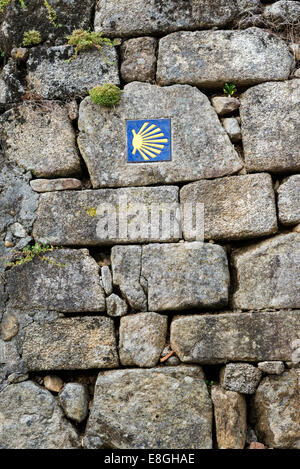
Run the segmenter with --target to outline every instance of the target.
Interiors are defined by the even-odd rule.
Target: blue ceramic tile
[[[148,163],[164,161],[171,161],[171,119],[150,119],[146,120],[127,120],[127,162],[130,163],[140,163],[138,162]]]

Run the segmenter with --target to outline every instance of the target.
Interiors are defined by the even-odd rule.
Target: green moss
[[[0,13],[3,13],[5,9],[6,6],[10,3],[11,3],[12,0],[0,0]],[[25,8],[25,5],[24,0],[19,0],[20,4],[22,8]]]
[[[121,98],[122,91],[115,85],[107,83],[101,86],[97,86],[89,90],[89,94],[93,102],[101,106],[108,107],[112,107],[118,104]]]
[[[108,38],[103,37],[101,32],[97,32],[86,30],[79,29],[74,31],[73,31],[72,35],[68,36],[67,37],[69,45],[74,46],[75,50],[74,54],[69,61],[76,57],[81,51],[86,50],[93,47],[98,49],[101,53],[106,63],[113,64],[106,59],[104,54],[103,47],[105,45],[113,47],[115,43]]]
[[[24,47],[28,47],[39,44],[42,42],[42,38],[40,32],[39,32],[35,30],[29,30],[31,31],[24,32],[24,35],[22,44]]]

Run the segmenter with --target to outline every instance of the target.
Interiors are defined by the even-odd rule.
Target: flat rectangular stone
[[[280,83],[265,83],[249,89],[242,95],[240,111],[242,127],[242,135],[246,167],[250,172],[269,171],[276,173],[296,172],[300,170],[300,79],[294,79]]]
[[[59,249],[51,252],[46,252],[42,255],[36,256],[33,260],[11,268],[6,273],[7,290],[9,297],[8,305],[9,309],[16,309],[29,311],[36,310],[52,310],[65,313],[80,312],[99,312],[105,310],[105,294],[100,282],[99,267],[86,249],[77,250],[71,249]],[[43,255],[48,259],[43,261]]]
[[[87,246],[156,241],[177,241],[181,238],[180,221],[180,212],[178,200],[178,188],[173,186],[162,187],[113,189],[59,192],[50,192],[41,195],[36,220],[33,231],[33,236],[42,242],[57,245],[76,245]],[[159,211],[162,211],[165,221],[160,229],[159,218]]]
[[[227,239],[231,240],[248,238],[268,235],[277,231],[277,222],[275,202],[272,180],[270,174],[257,174],[253,175],[246,175],[223,178],[211,181],[207,180],[195,182],[187,185],[182,188],[180,194],[181,207],[184,209],[185,204],[192,204],[195,208],[197,203],[204,203],[204,235],[205,239]],[[189,217],[185,221],[183,216],[183,228],[184,238],[189,241],[194,241],[193,226]]]
[[[293,175],[283,181],[283,182],[278,189],[278,205],[279,219],[282,224],[287,225],[291,225],[295,224],[300,223],[300,175]]]
[[[263,360],[280,360],[287,361],[291,360],[293,351],[291,344],[295,340],[300,339],[300,310],[289,312],[281,311],[277,312],[231,313],[179,316],[175,317],[171,325],[171,346],[182,362],[190,363],[213,364],[232,362],[257,362]]]
[[[100,30],[106,35],[114,37],[126,37],[150,34],[159,34],[184,29],[207,29],[214,26],[219,27],[224,26],[238,17],[248,11],[255,11],[259,5],[259,0],[222,0],[170,0],[166,1],[148,0],[130,0],[130,4],[125,0],[98,0],[96,7],[95,20],[95,31]]]
[[[35,322],[28,325],[25,329],[22,351],[23,350],[22,356],[29,370],[33,371],[48,370],[68,370],[100,368],[113,368],[118,367],[118,357],[113,320],[105,317],[84,317],[80,318],[72,318],[58,319],[54,321]]]
[[[300,234],[296,233],[283,234],[250,246],[236,250],[233,254],[232,259],[233,266],[235,270],[235,291],[233,295],[233,305],[237,308],[248,310],[253,309],[257,310],[271,308],[300,308]]]
[[[203,87],[214,88],[223,87],[226,82],[232,82],[237,86],[251,85],[263,82],[288,79],[294,60],[292,55],[289,51],[287,44],[280,38],[263,30],[253,27],[245,30],[233,31],[214,31],[176,32],[162,38],[159,43],[159,48],[157,70],[157,80],[160,85],[189,84]]]
[[[161,87],[145,83],[134,82],[125,86],[119,105],[114,109],[107,109],[92,103],[89,97],[81,102],[78,122],[80,133],[78,139],[79,148],[88,168],[94,188],[109,187],[146,186],[161,183],[174,183],[182,181],[192,181],[205,178],[214,178],[236,173],[243,167],[243,163],[236,152],[207,97],[194,87],[184,86]],[[142,129],[143,123],[136,122],[136,129],[127,129],[128,121],[150,121],[160,119],[169,120],[170,129],[168,133],[157,123],[156,127],[149,128],[152,123]],[[134,138],[134,133],[146,132],[148,127],[150,140]],[[160,153],[155,156],[154,152],[163,152],[168,150],[168,160],[160,161]],[[134,156],[136,162],[132,162],[130,148],[134,147],[135,139],[137,145]],[[160,139],[150,142],[155,131],[159,132]],[[141,150],[152,154],[147,159],[139,152]]]
[[[156,311],[181,310],[195,308],[213,308],[225,306],[228,301],[229,275],[227,259],[225,251],[221,246],[198,242],[191,243],[180,243],[175,245],[153,244],[142,247],[142,263],[141,276],[146,279],[148,288],[148,311]]]

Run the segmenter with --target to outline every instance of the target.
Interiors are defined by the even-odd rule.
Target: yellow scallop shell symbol
[[[132,144],[134,149],[132,153],[134,156],[137,150],[144,160],[150,160],[150,158],[155,158],[161,153],[165,146],[164,143],[168,143],[168,139],[162,137],[165,137],[163,131],[154,124],[149,125],[149,123],[145,122],[137,134],[134,129],[132,130],[133,136]]]

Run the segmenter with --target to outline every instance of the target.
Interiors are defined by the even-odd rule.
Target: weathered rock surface
[[[244,363],[229,363],[221,370],[220,377],[221,384],[223,388],[232,391],[238,392],[244,394],[254,394],[262,376],[262,371],[254,366],[250,364]]]
[[[152,37],[144,37],[131,39],[124,42],[121,47],[121,55],[122,59],[121,68],[121,75],[123,80],[127,83],[134,81],[147,82],[152,82],[155,80],[156,66],[156,54],[157,40]]]
[[[8,341],[10,340],[18,333],[19,329],[19,325],[18,321],[16,317],[13,313],[5,312],[4,312],[1,323],[0,322],[1,328],[1,336],[4,341]]]
[[[293,351],[291,345],[293,341],[300,338],[299,323],[300,311],[286,312],[276,312],[238,313],[222,313],[214,315],[200,315],[178,316],[171,322],[171,346],[182,362],[189,362],[209,364],[225,363],[229,361],[242,362],[256,362],[264,360],[281,360],[286,361],[290,360]]]
[[[222,119],[222,123],[224,128],[229,136],[232,142],[236,143],[240,141],[242,139],[241,130],[238,120],[234,117],[230,117],[232,118],[226,118]]]
[[[67,313],[76,312],[97,312],[105,310],[105,295],[100,283],[99,268],[96,262],[89,254],[87,250],[58,249],[51,252],[46,252],[45,257],[49,260],[44,260],[40,256],[34,260],[12,268],[6,272],[7,288],[9,299],[8,305],[10,309],[30,310],[29,311],[42,309],[58,311]]]
[[[239,86],[251,85],[268,81],[284,80],[288,78],[293,64],[293,57],[284,41],[278,37],[257,28],[250,28],[239,31],[213,31],[177,32],[160,39],[157,68],[157,80],[160,85],[180,84],[184,83],[204,87],[221,87],[227,82],[232,82]]]
[[[286,225],[290,225],[300,223],[300,175],[294,175],[286,179],[280,186],[278,190],[278,203],[279,219],[282,224]]]
[[[178,199],[178,188],[173,186],[166,187],[154,187],[112,189],[59,192],[50,192],[41,195],[33,232],[34,237],[42,242],[57,245],[78,245],[87,246],[123,243],[158,241],[176,241],[181,238],[180,223],[180,213]],[[166,225],[166,229],[160,230],[155,217],[149,221],[149,212],[154,213],[163,208],[168,218],[173,213],[174,221],[174,227],[169,230],[170,222]]]
[[[134,82],[125,86],[120,103],[116,109],[105,109],[93,104],[89,97],[81,103],[78,123],[80,131],[78,142],[80,150],[89,170],[93,188],[106,187],[133,186],[148,185],[165,182],[169,183],[181,181],[190,181],[205,178],[213,178],[235,173],[242,168],[243,164],[234,149],[207,97],[197,89],[187,86],[159,87],[155,85]],[[166,118],[171,119],[172,146],[172,161],[154,162],[127,163],[126,142],[126,120],[155,119]]]
[[[23,357],[27,365],[29,370],[58,370],[60,369],[69,370],[99,368],[114,368],[118,366],[118,358],[113,319],[100,316],[98,317],[64,318],[53,321],[36,321],[26,327],[23,343]]]
[[[168,322],[168,317],[155,313],[148,312],[129,315],[121,318],[119,332],[120,336],[119,345],[120,360],[122,365],[127,366],[154,367],[158,362],[162,351],[165,346]]]
[[[258,367],[262,372],[266,374],[279,375],[283,373],[285,369],[284,364],[283,362],[279,361],[264,361],[258,363]]]
[[[300,87],[300,80],[295,79],[281,83],[268,83],[259,85],[248,90],[242,95],[240,112],[242,124],[242,133],[246,167],[251,171],[269,171],[276,172],[299,171],[300,167]]]
[[[112,275],[109,266],[102,266],[101,269],[101,279],[104,290],[106,294],[106,295],[110,295],[112,293],[113,289],[112,280]]]
[[[218,445],[218,449],[244,449],[246,439],[247,423],[247,414],[245,397],[236,392],[225,390],[220,386],[213,386],[211,392],[212,401],[214,405],[214,413],[216,425],[216,436]]]
[[[226,306],[228,299],[229,275],[226,254],[221,246],[198,242],[172,245],[152,244],[142,247],[142,266],[141,275],[148,281],[148,307],[150,311],[161,311],[211,307],[212,308]]]
[[[76,149],[75,138],[75,133],[68,117],[68,113],[65,107],[54,102],[46,102],[36,105],[31,103],[27,103],[14,108],[6,112],[0,119],[0,136],[2,141],[5,154],[9,160],[13,161],[26,170],[30,171],[38,177],[48,177],[69,176],[80,174],[81,170],[80,163],[80,159]]]
[[[0,449],[65,449],[80,448],[80,443],[79,436],[73,427],[64,417],[62,412],[51,393],[37,385],[31,381],[27,381],[19,384],[7,386],[0,394]]]
[[[218,115],[222,116],[230,114],[237,110],[240,106],[240,101],[236,98],[228,96],[216,96],[212,98],[212,104]]]
[[[182,205],[190,203],[194,204],[199,203],[204,203],[204,235],[205,239],[239,239],[262,236],[273,233],[277,231],[277,220],[274,194],[271,176],[268,174],[256,174],[254,175],[246,175],[222,178],[215,180],[198,181],[187,185],[181,189],[180,198]],[[184,238],[190,241],[194,239],[194,230],[189,218],[183,221],[183,230]]]
[[[281,0],[269,5],[267,5],[263,13],[264,18],[270,21],[275,23],[277,27],[290,25],[299,23],[300,13],[300,6],[298,1],[285,0]]]
[[[182,29],[206,29],[214,26],[219,27],[224,26],[235,19],[240,15],[250,11],[255,11],[259,6],[259,0],[240,0],[233,2],[229,0],[191,0],[187,2],[183,0],[171,0],[167,2],[158,2],[155,0],[131,0],[129,9],[127,0],[120,0],[117,2],[113,0],[98,0],[96,9],[95,20],[95,29],[103,31],[104,34],[114,37],[119,36],[123,37],[150,34],[161,34],[162,32],[170,32]]]
[[[137,311],[147,311],[147,297],[141,283],[142,250],[142,247],[138,246],[113,246],[111,253],[111,257],[113,280],[114,285],[118,286],[132,308]]]
[[[264,442],[268,447],[287,449],[291,448],[300,449],[300,404],[299,381],[299,370],[285,371],[281,376],[268,376],[263,379],[258,388],[255,395],[252,400],[252,418],[255,424],[255,428],[260,440]]]
[[[67,383],[63,389],[59,396],[59,400],[62,407],[67,417],[73,420],[78,423],[80,423],[87,417],[88,411],[88,392],[86,386],[79,383]]]
[[[53,46],[55,47],[32,48],[27,63],[28,70],[27,75],[27,83],[29,91],[40,96],[45,99],[64,99],[68,96],[85,96],[92,87],[108,82],[118,85],[119,81],[116,50],[112,47],[104,46],[103,50],[107,61],[105,61],[100,51],[96,49],[92,49],[81,52],[78,57],[73,59],[68,64],[67,60],[71,58],[74,52],[73,46]]]
[[[64,385],[64,383],[62,379],[58,376],[54,375],[48,375],[46,376],[45,376],[43,384],[44,384],[45,388],[49,390],[49,391],[56,392],[56,393],[60,392]]]
[[[79,0],[52,0],[49,3],[55,11],[57,18],[55,23],[61,25],[57,28],[50,22],[48,12],[44,3],[39,0],[27,0],[21,8],[19,0],[12,0],[5,8],[0,28],[0,41],[4,50],[9,54],[12,48],[22,45],[24,31],[32,30],[38,30],[42,37],[43,42],[52,43],[66,43],[65,36],[72,33],[73,30],[81,28],[86,29],[91,25],[91,18],[92,14],[93,0],[86,0],[83,2]]]
[[[288,308],[298,308],[300,305],[300,294],[298,280],[299,274],[300,236],[297,232],[284,235],[280,235],[257,244],[253,245],[248,248],[243,248],[234,252],[232,257],[236,275],[236,288],[233,298],[233,303],[235,307],[243,309]]]
[[[30,185],[32,189],[36,192],[47,192],[67,190],[77,190],[83,188],[80,180],[72,178],[61,178],[59,179],[37,179],[30,181]]]
[[[126,315],[128,311],[128,306],[125,300],[124,300],[117,295],[113,293],[108,297],[106,298],[106,302],[107,314],[112,317],[120,317]]]
[[[155,368],[147,370],[135,369],[100,373],[97,380],[94,399],[84,441],[86,447],[91,448],[113,447],[123,449],[182,449],[186,448],[195,449],[212,448],[211,429],[212,413],[210,400],[201,368],[197,367],[178,366],[176,367]]]
[[[20,75],[17,70],[16,64],[13,60],[9,60],[7,64],[2,68],[0,75],[0,109],[4,108],[8,105],[16,101],[20,101],[22,97],[25,93],[25,89],[21,82]]]

